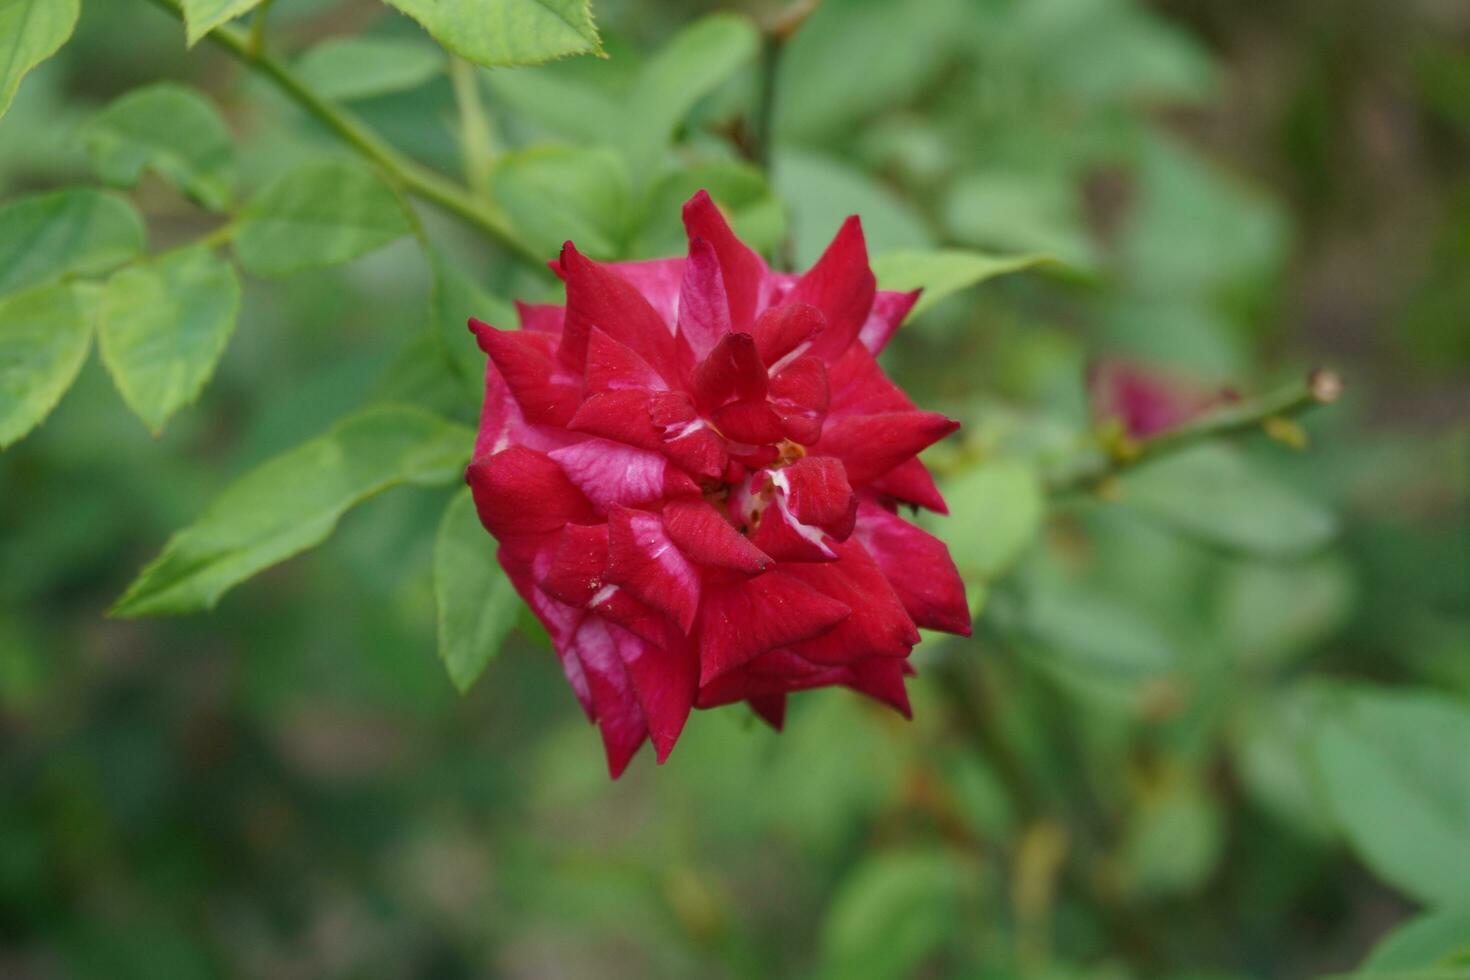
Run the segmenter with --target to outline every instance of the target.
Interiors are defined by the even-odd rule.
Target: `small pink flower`
[[[1232,391],[1215,387],[1176,371],[1159,366],[1120,358],[1107,358],[1095,363],[1089,371],[1088,385],[1093,417],[1098,423],[1116,419],[1127,437],[1134,440],[1145,439],[1188,422],[1208,410],[1236,399]]]
[[[693,707],[709,708],[742,700],[779,729],[788,691],[845,685],[910,714],[904,682],[919,626],[967,635],[971,627],[964,586],[943,543],[897,515],[900,503],[945,513],[944,501],[916,453],[958,428],[942,415],[919,411],[874,360],[919,295],[876,290],[859,219],[849,218],[819,261],[802,276],[775,273],[736,237],[706,192],[684,205],[688,257],[613,264],[593,262],[567,243],[553,269],[566,282],[566,306],[520,304],[521,331],[470,323],[489,361],[476,457],[467,474],[482,523],[500,541],[499,559],[520,594],[546,627],[577,698],[603,735],[610,772],[616,778],[647,738],[662,763],[672,750]]]

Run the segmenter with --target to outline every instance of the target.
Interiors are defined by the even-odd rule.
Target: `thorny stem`
[[[1336,401],[1341,395],[1343,384],[1339,375],[1327,369],[1316,369],[1301,380],[1264,396],[1223,407],[1155,436],[1107,451],[1098,450],[1062,465],[1048,475],[1046,482],[1048,493],[1058,495],[1097,488],[1113,477],[1144,463],[1214,439],[1255,430],[1275,420],[1293,417],[1315,407]]]
[[[489,202],[475,199],[465,188],[412,160],[347,111],[319,96],[289,67],[262,53],[253,52],[248,38],[240,30],[222,26],[210,32],[209,39],[272,82],[286,95],[340,138],[377,166],[402,189],[464,220],[539,267],[542,257],[516,235],[507,218]],[[151,0],[155,5],[181,19],[183,15],[177,0]]]

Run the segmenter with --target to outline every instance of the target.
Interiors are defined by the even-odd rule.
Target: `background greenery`
[[[467,30],[478,1],[395,0],[467,60],[376,0],[276,0],[265,50],[388,141],[355,148],[206,39],[186,51],[184,24],[147,0],[88,0],[67,46],[28,74],[19,41],[0,85],[0,976],[159,977],[1470,977],[1470,10],[1454,0],[826,0],[786,46],[777,75],[769,140],[758,123],[766,6],[598,0],[595,28],[576,17],[547,24],[528,0],[485,0],[515,29]],[[810,263],[844,214],[861,213],[881,275],[950,292],[898,335],[888,368],[924,404],[967,424],[933,455],[954,513],[942,532],[972,585],[979,625],[973,640],[928,637],[908,723],[839,690],[794,698],[786,733],[777,737],[736,709],[694,717],[664,768],[641,757],[617,784],[550,654],[514,623],[463,504],[451,508],[477,371],[462,317],[510,323],[507,300],[554,298],[548,257],[567,236],[599,258],[664,254],[680,248],[677,203],[707,185],[742,234],[777,260]],[[1251,393],[1330,362],[1350,393],[1334,407],[1277,432],[1204,447],[1139,470],[1102,494],[1046,494],[1043,482],[1093,443],[1083,381],[1090,357],[1119,353]],[[141,566],[240,476],[253,524],[191,530],[126,594],[126,614],[199,609],[237,580],[325,538],[325,544],[263,573],[212,611],[173,619],[106,618]],[[76,3],[0,0],[0,48]],[[459,216],[423,204],[436,169],[477,192]],[[1059,261],[970,288],[986,253]],[[194,35],[253,5],[189,0]],[[475,68],[601,46],[607,54],[532,67]],[[192,557],[223,548],[229,558],[196,575]],[[25,238],[27,220],[74,236]],[[165,364],[160,332],[185,338]]]

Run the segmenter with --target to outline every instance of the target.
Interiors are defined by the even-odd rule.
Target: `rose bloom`
[[[552,268],[566,283],[566,305],[518,305],[522,330],[509,332],[472,320],[471,327],[488,358],[485,399],[473,462],[467,473],[480,519],[499,542],[498,561],[551,638],[570,686],[601,733],[613,778],[649,738],[661,764],[670,754],[692,710],[743,701],[779,730],[788,692],[835,685],[850,687],[910,715],[905,680],[920,627],[967,635],[971,625],[963,584],[943,543],[898,515],[901,504],[945,513],[945,503],[916,453],[958,428],[942,415],[921,411],[887,378],[875,359],[919,295],[876,290],[859,219],[849,217],[818,262],[802,276],[777,273],[736,237],[709,196],[700,191],[684,207],[688,257],[605,264],[587,259],[569,242]]]

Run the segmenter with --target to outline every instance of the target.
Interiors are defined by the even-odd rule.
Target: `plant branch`
[[[1123,441],[1119,445],[1085,455],[1060,466],[1046,478],[1047,491],[1054,495],[1093,489],[1110,479],[1144,463],[1214,439],[1252,431],[1275,420],[1291,418],[1312,408],[1337,401],[1343,386],[1340,376],[1329,370],[1318,368],[1299,381],[1266,395],[1220,408],[1191,421],[1141,441]]]
[[[483,200],[490,197],[490,182],[494,151],[494,142],[491,127],[480,96],[479,83],[476,67],[462,58],[450,56],[449,70],[459,117],[459,134],[466,178],[472,191]]]
[[[253,55],[258,57],[264,52],[268,17],[273,0],[265,0],[257,7],[251,21],[248,43],[249,50]]]
[[[222,26],[210,32],[208,38],[273,83],[286,95],[355,150],[379,167],[404,190],[460,218],[511,249],[534,264],[539,265],[543,257],[517,236],[506,217],[489,202],[477,200],[465,188],[409,158],[346,110],[315,93],[292,69],[265,54],[252,51],[249,38],[240,30]],[[181,19],[183,14],[177,0],[151,0],[155,5]]]

